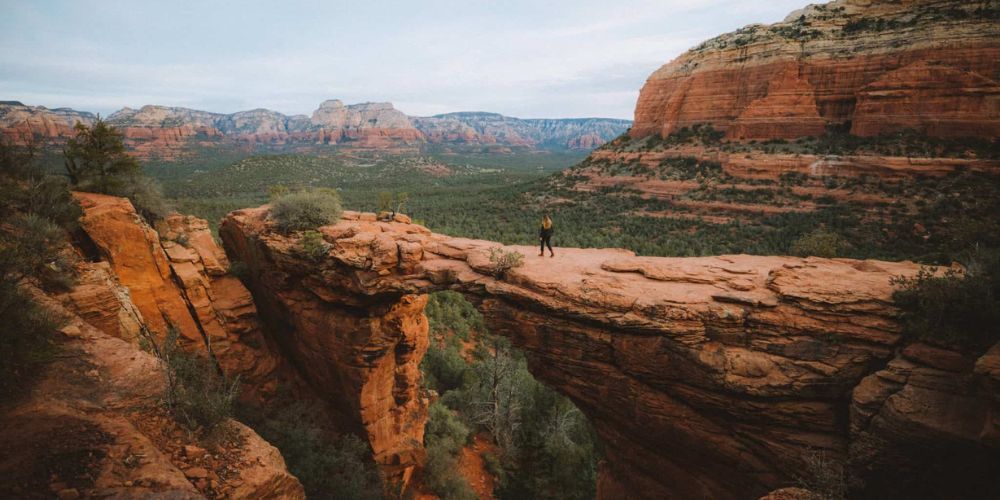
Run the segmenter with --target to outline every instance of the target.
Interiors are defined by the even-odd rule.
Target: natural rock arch
[[[891,300],[890,276],[917,272],[913,263],[735,255],[697,258],[650,258],[615,249],[561,249],[556,259],[534,257],[533,249],[508,246],[529,256],[501,281],[491,276],[488,249],[499,244],[434,234],[404,218],[378,222],[373,214],[346,213],[340,223],[319,229],[329,247],[325,258],[314,261],[298,250],[298,238],[277,233],[267,219],[267,206],[230,213],[219,229],[229,255],[249,266],[249,285],[263,317],[271,320],[274,340],[303,375],[355,429],[367,435],[378,463],[396,480],[406,482],[421,457],[427,401],[419,392],[419,362],[427,347],[426,292],[454,288],[472,298],[492,329],[529,353],[529,369],[540,379],[572,399],[594,424],[606,451],[599,477],[599,498],[744,498],[794,483],[811,452],[820,451],[836,464],[845,463],[851,444],[864,437],[867,447],[857,477],[907,477],[922,465],[892,453],[901,441],[966,446],[970,464],[985,457],[987,467],[996,462],[996,427],[989,412],[1000,372],[1000,347],[977,360],[917,344],[897,353],[901,341]],[[916,403],[947,417],[932,419],[905,411]],[[983,469],[955,463],[952,468],[969,474]],[[965,409],[960,415],[946,410],[957,405]]]

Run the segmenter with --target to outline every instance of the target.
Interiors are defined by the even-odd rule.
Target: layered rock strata
[[[917,272],[913,263],[738,255],[700,258],[644,258],[623,250],[563,249],[555,259],[533,257],[534,248],[506,247],[527,255],[525,265],[509,271],[503,280],[494,278],[488,252],[498,244],[437,235],[405,221],[379,222],[373,214],[345,213],[342,222],[321,229],[328,251],[317,261],[300,252],[298,238],[277,233],[264,207],[231,212],[220,229],[228,252],[250,268],[252,289],[260,307],[279,320],[281,339],[307,377],[328,387],[326,396],[363,427],[381,464],[406,464],[406,456],[417,453],[426,403],[417,396],[416,364],[427,343],[422,294],[443,288],[461,291],[477,303],[492,329],[529,353],[529,367],[537,377],[574,400],[595,426],[605,449],[598,487],[601,498],[743,498],[793,484],[812,452],[821,452],[842,465],[853,451],[859,432],[872,432],[894,449],[900,440],[898,418],[879,428],[862,421],[875,410],[863,395],[868,380],[895,359],[901,342],[888,278]],[[996,424],[988,412],[972,411],[960,415],[943,414],[935,425],[951,431],[924,437],[929,442],[958,449],[977,448],[997,455]],[[923,385],[908,404],[912,411],[902,420],[923,418],[919,405],[943,397],[955,387]],[[989,369],[963,367],[962,388],[982,383]],[[903,457],[894,464],[902,470],[921,471],[929,466],[921,457]],[[971,392],[978,409],[996,400],[996,384],[985,392]],[[950,480],[915,474],[918,483]],[[865,491],[877,495],[884,485],[874,482]],[[389,407],[388,416],[375,417],[379,408]],[[868,462],[876,472],[883,462]],[[954,429],[981,429],[978,434]]]
[[[634,138],[657,134],[665,136],[684,127],[708,123],[731,139],[748,140],[786,139],[823,134],[826,125],[849,125],[853,134],[866,137],[910,128],[935,137],[997,137],[1000,133],[1000,29],[996,21],[998,9],[994,2],[962,2],[943,0],[908,0],[897,2],[874,2],[867,0],[840,0],[828,3],[811,5],[772,25],[751,25],[706,41],[655,71],[642,87],[635,111],[635,123],[630,132]]]

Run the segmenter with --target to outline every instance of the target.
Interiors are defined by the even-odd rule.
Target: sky
[[[525,118],[607,117],[631,119],[640,87],[654,70],[701,41],[752,23],[773,23],[806,4],[809,0],[645,0],[381,1],[377,0],[331,1],[275,0],[270,1],[0,0],[0,99],[53,108],[66,107],[107,114],[121,108],[155,104],[186,107],[224,113],[263,107],[289,114],[311,114],[324,99],[340,99],[346,103],[388,101],[409,115],[423,116],[456,111],[489,111]]]

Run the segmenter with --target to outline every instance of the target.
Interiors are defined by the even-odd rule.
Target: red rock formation
[[[250,429],[232,420],[229,424],[238,436],[226,450],[214,451],[218,463],[225,454],[225,477],[212,473],[214,481],[197,488],[189,459],[170,452],[176,441],[189,439],[179,431],[164,440],[164,426],[179,427],[168,414],[157,414],[166,379],[161,362],[134,344],[108,335],[36,290],[36,301],[68,321],[54,341],[62,354],[44,367],[28,396],[4,405],[0,412],[0,471],[5,479],[0,486],[0,496],[7,498],[42,497],[77,498],[160,498],[201,498],[208,487],[220,497],[305,499],[299,480],[289,473],[279,452]]]
[[[853,118],[852,133],[861,136],[877,135],[886,130],[913,129],[930,136],[945,137],[978,137],[995,138],[1000,136],[1000,85],[994,79],[969,71],[964,71],[941,62],[919,61],[887,73],[858,91],[858,99]]]
[[[141,313],[132,302],[127,289],[120,284],[107,262],[95,262],[82,264],[78,272],[78,283],[63,298],[80,317],[106,334],[128,341],[136,340],[143,322]]]
[[[657,167],[664,159],[692,157],[702,160],[720,162],[725,173],[738,178],[780,180],[782,174],[793,173],[816,177],[831,176],[842,177],[875,176],[887,180],[910,179],[918,176],[939,177],[961,170],[1000,174],[1000,160],[931,157],[881,156],[863,154],[855,155],[829,155],[751,152],[727,152],[716,149],[691,147],[679,147],[668,150],[627,152],[612,150],[598,150],[591,153],[589,160],[622,164],[638,163],[650,167]],[[633,177],[631,182],[641,189],[648,181],[641,177]],[[574,170],[575,173],[600,177],[593,169]]]
[[[108,263],[121,284],[128,289],[131,300],[142,314],[143,320],[150,330],[163,337],[170,326],[177,328],[182,338],[194,347],[203,345],[201,326],[192,316],[180,289],[174,280],[169,262],[160,245],[160,239],[156,232],[143,222],[127,199],[91,193],[73,193],[85,213],[80,221],[82,228]]]
[[[860,135],[874,135],[913,127],[932,135],[994,137],[1000,134],[1000,109],[997,105],[997,81],[1000,74],[1000,31],[990,15],[982,15],[976,8],[996,9],[975,3],[943,0],[908,0],[901,2],[872,2],[864,0],[841,0],[830,3],[810,6],[773,25],[752,25],[705,42],[655,71],[645,83],[636,106],[632,136],[667,135],[683,127],[707,123],[737,139],[793,138],[821,133],[824,125],[857,121],[853,131]]]
[[[856,443],[845,422],[850,392],[891,359],[900,343],[888,278],[917,271],[913,263],[744,256],[692,258],[643,258],[626,251],[563,249],[555,260],[531,258],[501,281],[491,277],[488,250],[497,244],[431,234],[422,227],[398,222],[376,222],[373,214],[346,213],[342,222],[321,229],[329,249],[326,259],[310,262],[297,253],[298,238],[277,233],[263,208],[232,212],[220,231],[230,253],[246,262],[256,277],[252,285],[263,307],[284,325],[283,341],[295,355],[298,368],[329,387],[328,398],[355,412],[349,416],[365,428],[378,456],[416,454],[418,449],[383,433],[418,440],[424,402],[417,404],[415,366],[426,343],[421,293],[449,287],[473,296],[494,332],[506,335],[529,353],[529,367],[539,378],[573,399],[592,421],[606,449],[598,487],[601,498],[745,498],[792,483],[811,450],[821,450],[841,463]],[[941,433],[925,437],[932,443],[960,450],[979,448],[998,456],[992,430],[974,439],[970,433]],[[937,428],[996,428],[991,416],[980,411],[940,415]],[[367,409],[381,405],[386,401],[392,425],[372,425]],[[970,393],[978,408],[996,398],[996,384],[987,392]],[[899,441],[892,433],[851,420],[891,443]],[[912,457],[899,463],[913,471],[927,470],[927,463]],[[929,385],[921,398],[945,397]],[[977,375],[959,387],[975,387],[985,376]],[[507,247],[531,256],[534,248]],[[923,481],[949,480],[915,474]],[[875,485],[867,492],[886,492]]]
[[[568,141],[567,147],[571,149],[587,149],[585,150],[593,149],[601,145],[606,141],[596,134],[586,134],[574,138]]]
[[[79,122],[88,125],[94,121],[95,117],[92,113],[80,112],[65,108],[49,109],[39,106],[26,106],[19,102],[13,101],[0,102],[0,138],[18,143],[28,140],[35,136],[51,139],[65,139],[75,135],[74,126]]]
[[[874,491],[891,491],[903,497],[946,498],[959,496],[967,498],[995,498],[1000,490],[994,478],[1000,463],[1000,419],[998,415],[997,383],[1000,379],[1000,343],[980,358],[918,343],[907,346],[881,370],[864,378],[852,393],[850,421],[851,445],[849,451],[852,476]],[[941,481],[925,481],[920,475],[929,473],[942,477]],[[930,467],[916,468],[914,462],[930,462]]]
[[[162,338],[170,325],[178,329],[187,349],[211,353],[227,374],[242,376],[248,396],[268,398],[286,376],[277,357],[264,339],[253,299],[246,287],[229,272],[229,260],[216,244],[204,220],[188,216],[172,215],[165,220],[159,235],[141,219],[127,199],[90,193],[73,193],[85,212],[80,223],[87,236],[110,266],[113,276],[99,272],[104,268],[98,263],[85,276],[84,283],[68,295],[81,315],[109,334],[135,342],[136,322],[141,322]]]
[[[340,413],[340,428],[354,430],[367,437],[376,461],[392,482],[407,483],[414,469],[422,460],[422,447],[428,400],[419,393],[419,363],[428,346],[428,323],[423,311],[427,299],[425,295],[366,296],[332,286],[325,280],[351,278],[315,272],[316,263],[297,251],[297,241],[272,234],[256,234],[258,224],[262,231],[267,227],[262,219],[236,229],[230,224],[221,232],[229,252],[249,266],[258,306],[271,324],[276,340],[291,357],[290,361],[318,393],[332,403],[331,407]],[[398,248],[394,238],[380,236],[369,232],[344,245],[347,252],[354,247],[354,253],[343,258],[371,259],[385,266],[394,265],[411,254]],[[282,262],[277,268],[259,259],[279,258]],[[429,232],[418,226],[405,225],[415,231]],[[377,227],[372,213],[370,226]]]
[[[794,130],[796,135],[817,136],[824,134],[826,123],[819,115],[814,90],[808,81],[804,80],[799,73],[799,67],[789,66],[781,73],[768,82],[768,88],[764,96],[751,102],[733,122],[727,133],[729,137],[737,139],[767,139],[775,137],[784,137],[788,130]]]

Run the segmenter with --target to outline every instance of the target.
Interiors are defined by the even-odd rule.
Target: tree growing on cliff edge
[[[66,171],[72,183],[80,188],[105,193],[111,193],[121,189],[127,178],[140,174],[141,170],[139,162],[127,153],[124,142],[124,135],[117,129],[98,117],[91,127],[78,122],[75,127],[76,135],[68,141],[64,151]]]
[[[67,174],[74,189],[126,197],[131,201],[139,213],[148,221],[153,222],[164,217],[169,210],[157,185],[149,178],[144,175],[138,160],[128,154],[124,141],[124,135],[116,128],[107,124],[99,116],[91,127],[78,122],[75,127],[76,136],[70,139],[63,151],[65,159],[64,163]]]

